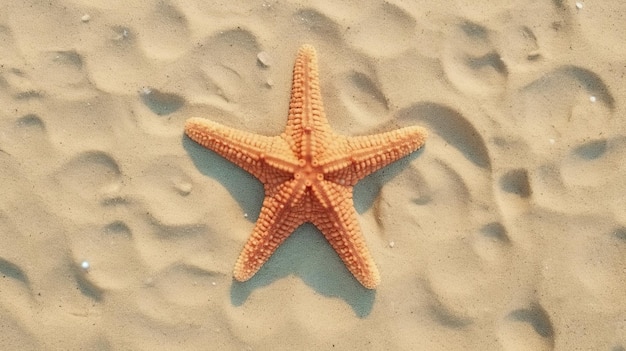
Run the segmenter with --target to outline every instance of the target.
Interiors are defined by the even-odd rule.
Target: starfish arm
[[[311,45],[303,45],[298,52],[293,71],[293,78],[287,125],[284,133],[289,139],[292,152],[300,157],[305,157],[309,155],[315,157],[324,151],[326,138],[332,133],[324,111],[319,80],[319,75],[316,51]]]
[[[420,148],[424,143],[427,137],[427,132],[423,127],[413,126],[384,133],[367,136],[351,137],[344,137],[342,149],[346,150],[344,155],[324,162],[325,178],[346,185],[353,185],[366,176],[406,156]]]
[[[282,184],[271,194],[265,197],[262,208],[255,226],[238,259],[235,265],[233,276],[237,280],[242,282],[251,278],[267,261],[274,252],[295,229],[306,221],[301,213],[294,210],[299,204],[302,198],[302,194],[295,193],[296,181],[290,181]]]
[[[355,278],[365,287],[372,290],[380,283],[380,275],[363,238],[354,208],[352,196],[352,188],[325,181],[317,184],[313,187],[313,191],[319,200],[321,215],[312,217],[311,222],[320,230]]]
[[[293,165],[297,164],[297,160],[289,150],[289,146],[281,137],[271,137],[259,135],[235,129],[201,118],[191,118],[186,121],[185,132],[190,138],[206,148],[210,149],[247,171],[262,181],[278,176],[281,180],[285,178],[279,174],[293,172]]]

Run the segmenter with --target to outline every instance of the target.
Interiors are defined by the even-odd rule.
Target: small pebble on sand
[[[264,51],[260,52],[259,52],[257,56],[258,61],[265,67],[267,67],[271,66],[272,62],[272,59],[268,53]]]
[[[180,195],[185,196],[190,194],[192,190],[193,186],[190,182],[180,181],[179,181],[175,183],[175,188],[178,192]]]

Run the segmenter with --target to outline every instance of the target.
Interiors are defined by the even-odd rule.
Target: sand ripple
[[[535,1],[521,3],[476,1],[467,4],[333,3],[154,1],[7,2],[0,17],[0,203],[0,348],[15,350],[99,349],[168,350],[243,349],[552,350],[597,349],[618,351],[626,348],[626,185],[626,128],[624,123],[623,6],[616,1],[592,2]],[[183,136],[184,119],[195,115],[264,135],[277,135],[284,128],[293,60],[298,45],[314,43],[320,56],[322,94],[331,126],[344,135],[360,135],[423,124],[432,134],[422,150],[365,179],[355,189],[355,204],[367,241],[384,279],[379,291],[363,291],[313,226],[301,226],[251,282],[233,283],[231,268],[257,217],[263,196],[259,181]]]

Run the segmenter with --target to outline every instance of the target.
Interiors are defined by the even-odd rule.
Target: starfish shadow
[[[222,184],[229,192],[248,216],[248,220],[256,221],[261,209],[264,197],[264,191],[262,183],[250,174],[216,153],[199,145],[186,136],[183,136],[183,146],[191,158],[194,164],[201,173],[216,180]]]
[[[253,291],[290,275],[295,275],[319,294],[324,296],[340,298],[348,304],[359,318],[364,318],[371,312],[376,292],[365,288],[354,278],[320,232],[311,223],[306,223],[295,230],[289,238],[280,246],[267,262],[249,281],[241,283],[234,280],[231,289],[231,302],[236,306],[242,305]]]
[[[379,196],[382,186],[389,182],[395,177],[413,161],[417,158],[424,152],[426,145],[423,145],[420,149],[401,159],[365,177],[354,186],[353,195],[354,206],[358,214],[361,214],[367,211],[374,203],[377,197]]]

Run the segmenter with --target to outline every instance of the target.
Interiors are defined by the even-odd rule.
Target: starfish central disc
[[[306,187],[311,187],[314,183],[319,182],[324,180],[324,176],[322,168],[318,166],[318,162],[314,160],[310,161],[304,159],[300,159],[298,163],[298,167],[294,173],[294,178],[297,180],[303,180]]]
[[[241,167],[264,183],[265,199],[256,224],[235,265],[234,277],[241,282],[252,277],[270,257],[277,248],[297,227],[306,222],[311,222],[319,229],[353,275],[366,288],[374,289],[380,281],[379,273],[362,236],[352,198],[353,187],[359,180],[418,149],[424,144],[427,133],[423,128],[414,126],[370,136],[350,137],[334,134],[325,116],[320,92],[316,53],[312,46],[303,45],[298,52],[293,72],[293,82],[286,129],[282,134],[274,137],[262,136],[230,128],[201,118],[190,118],[185,125],[186,134],[201,145],[212,150]]]

